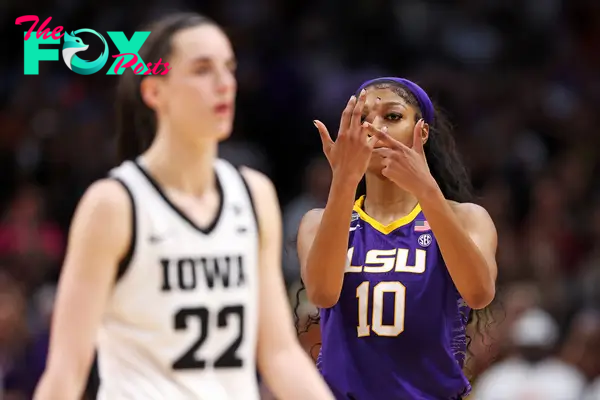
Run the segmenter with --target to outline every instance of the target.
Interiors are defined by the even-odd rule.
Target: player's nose
[[[371,113],[373,114],[369,117],[372,119],[368,121],[377,129],[380,130],[383,128],[383,124],[384,120],[378,115],[374,113]]]
[[[227,70],[223,70],[218,73],[216,79],[216,89],[219,94],[226,94],[235,90],[237,82],[234,74]]]

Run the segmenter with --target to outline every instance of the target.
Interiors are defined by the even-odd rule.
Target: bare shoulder
[[[447,201],[455,213],[459,215],[467,217],[472,216],[478,217],[487,216],[489,217],[489,214],[485,208],[477,204],[468,202],[462,203],[450,200]]]
[[[133,209],[130,196],[123,184],[113,179],[102,179],[92,184],[86,191],[77,207],[72,224],[72,235],[74,240],[101,240],[115,246],[120,250],[126,247],[132,233],[132,227],[130,222],[132,218]]]
[[[315,208],[306,212],[301,221],[298,228],[297,239],[297,252],[303,272],[305,267],[309,251],[316,236],[322,220],[324,209],[322,208]]]
[[[320,224],[323,215],[324,209],[322,208],[316,208],[310,210],[306,212],[301,221],[299,228],[299,235],[302,231],[306,232],[317,228]]]
[[[114,279],[117,269],[119,260],[123,259],[131,248],[131,240],[133,236],[133,208],[131,199],[124,185],[114,179],[105,179],[94,182],[85,192],[76,209],[70,228],[67,249],[61,275],[67,287],[74,285],[80,285],[85,281],[91,284],[108,286],[110,280]]]
[[[468,202],[460,203],[455,201],[447,200],[452,209],[464,225],[486,225],[495,229],[495,227],[491,217],[485,208],[477,204]]]
[[[123,184],[116,180],[107,178],[99,180],[93,183],[86,191],[80,202],[80,207],[85,207],[85,206],[94,208],[98,207],[100,212],[119,213],[126,213],[131,212],[130,201],[129,195]]]
[[[258,171],[248,167],[242,166],[244,167],[240,167],[240,172],[245,179],[249,186],[253,196],[256,200],[260,198],[264,199],[268,197],[276,196],[276,192],[273,184],[270,178],[264,174]]]
[[[303,217],[298,227],[297,242],[298,251],[301,256],[310,247],[310,243],[313,241],[320,226],[324,210],[321,208],[316,208],[308,211]]]

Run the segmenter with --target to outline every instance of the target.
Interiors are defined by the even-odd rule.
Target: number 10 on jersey
[[[406,287],[401,283],[396,281],[390,282],[381,282],[373,286],[372,304],[369,304],[370,281],[364,281],[356,288],[356,296],[358,300],[358,322],[357,331],[358,337],[363,337],[370,336],[372,330],[378,336],[391,337],[395,337],[401,334],[404,330],[405,309],[406,295]],[[383,306],[385,293],[393,294],[394,314],[394,322],[390,325],[383,324],[383,317],[384,313]],[[369,306],[372,310],[371,317],[371,326],[368,322],[368,312]]]

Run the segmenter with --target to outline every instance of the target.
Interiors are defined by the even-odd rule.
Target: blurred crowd
[[[474,399],[600,400],[600,190],[599,135],[600,73],[600,2],[596,0],[330,0],[326,1],[240,0],[201,1],[167,0],[80,2],[65,0],[19,2],[6,0],[0,3],[0,32],[6,45],[0,68],[0,367],[1,399],[28,399],[44,366],[55,285],[65,248],[69,222],[78,199],[89,184],[104,175],[114,163],[113,109],[116,78],[99,73],[83,77],[68,70],[62,62],[41,62],[39,76],[23,75],[23,29],[13,24],[18,15],[36,14],[70,30],[89,28],[99,31],[120,30],[131,36],[141,22],[170,10],[189,9],[207,14],[224,26],[232,38],[239,61],[239,92],[234,136],[221,147],[221,155],[237,164],[245,164],[267,173],[276,183],[284,213],[284,272],[293,306],[299,286],[299,268],[294,248],[296,229],[304,211],[325,205],[331,177],[312,119],[319,118],[335,131],[343,105],[365,79],[386,75],[405,76],[420,83],[454,122],[457,143],[471,172],[479,201],[493,217],[499,234],[497,300],[490,306],[493,319],[484,322],[483,336],[471,328],[469,370],[475,382]],[[308,351],[319,341],[316,330],[300,336]],[[300,295],[302,318],[315,309]]]

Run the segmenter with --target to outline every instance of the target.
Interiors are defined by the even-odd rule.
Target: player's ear
[[[157,108],[160,102],[160,79],[157,77],[151,76],[147,76],[141,79],[140,87],[141,95],[142,99],[147,106],[153,109]]]

